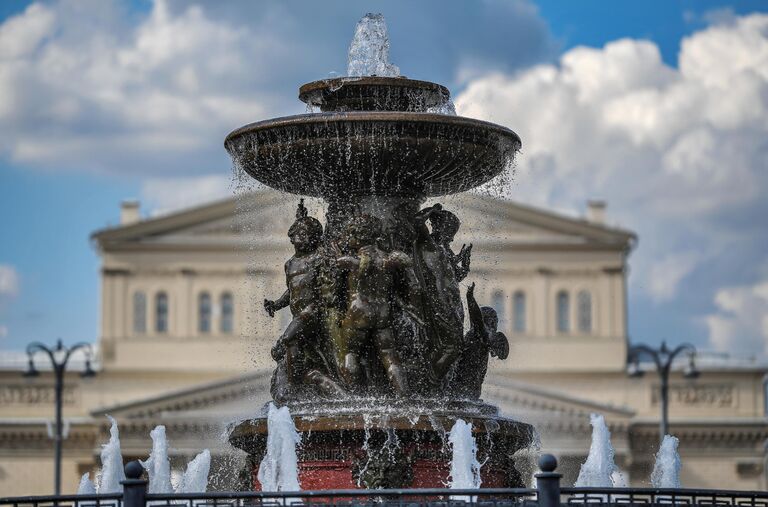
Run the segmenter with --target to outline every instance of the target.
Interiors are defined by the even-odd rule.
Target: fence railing
[[[468,505],[483,507],[561,507],[575,504],[592,506],[615,505],[626,507],[635,505],[668,507],[673,505],[694,506],[717,506],[768,507],[768,492],[757,491],[633,488],[581,488],[560,486],[561,474],[555,472],[557,462],[552,455],[544,455],[539,461],[540,473],[536,474],[536,489],[493,488],[481,489],[400,489],[378,490],[333,490],[286,492],[218,492],[183,494],[148,494],[148,481],[140,478],[143,470],[137,461],[126,465],[126,479],[123,483],[123,493],[92,495],[35,496],[0,498],[0,507],[242,507],[259,506],[272,507],[292,505],[327,507],[344,506],[385,505],[415,507],[448,507]]]

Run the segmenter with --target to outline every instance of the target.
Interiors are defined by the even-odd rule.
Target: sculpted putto
[[[264,299],[264,307],[270,317],[283,308],[290,307],[292,320],[272,348],[272,356],[278,363],[272,382],[273,399],[281,403],[310,398],[312,394],[332,398],[354,395],[402,395],[416,392],[422,395],[478,399],[490,354],[503,359],[508,353],[508,342],[504,335],[496,330],[498,319],[492,309],[479,306],[474,298],[474,283],[466,293],[471,327],[468,333],[463,333],[464,312],[458,284],[469,274],[472,245],[462,247],[457,255],[450,247],[460,225],[458,217],[438,204],[420,211],[396,208],[395,219],[384,228],[380,218],[358,210],[350,214],[345,224],[336,224],[328,238],[319,220],[309,216],[302,200],[299,204],[295,221],[287,233],[296,253],[284,264],[287,289],[277,300]],[[415,385],[408,385],[412,373]]]
[[[322,241],[323,231],[321,223],[313,217],[309,217],[302,198],[297,210],[296,220],[289,229],[288,235],[296,253],[285,264],[287,290],[275,301],[265,299],[264,307],[271,318],[278,311],[289,306],[293,317],[290,323],[271,350],[272,357],[279,363],[273,383],[273,398],[285,398],[290,396],[289,390],[302,383],[314,385],[325,395],[343,394],[343,390],[329,377],[331,366],[327,357],[327,343],[323,327],[324,308],[319,304],[320,282],[319,276],[323,258],[318,248]]]

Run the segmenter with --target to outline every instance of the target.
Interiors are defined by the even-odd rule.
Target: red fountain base
[[[303,490],[400,488],[442,488],[448,486],[452,453],[447,437],[457,418],[471,423],[478,450],[478,461],[483,464],[481,469],[482,487],[525,487],[525,481],[515,465],[521,461],[527,462],[528,456],[522,451],[529,448],[534,439],[534,431],[530,425],[499,417],[494,406],[472,403],[470,409],[461,413],[445,411],[410,413],[395,413],[390,409],[380,411],[379,415],[361,409],[354,413],[345,412],[331,415],[324,409],[322,414],[297,413],[293,421],[303,440],[297,451],[300,483]],[[260,491],[262,487],[257,478],[258,466],[265,454],[267,435],[267,418],[263,417],[240,423],[229,437],[234,446],[247,451],[254,465],[252,473],[253,490]]]

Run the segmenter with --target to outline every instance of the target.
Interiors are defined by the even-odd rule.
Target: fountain
[[[488,182],[511,165],[522,142],[513,131],[495,124],[434,111],[451,112],[450,92],[439,84],[400,77],[398,68],[388,62],[389,42],[381,15],[367,15],[358,25],[349,53],[349,77],[318,80],[299,87],[299,98],[317,112],[251,123],[230,133],[224,143],[237,168],[263,184],[288,193],[322,198],[327,204],[325,225],[318,222],[299,199],[295,221],[287,232],[296,254],[285,263],[287,291],[275,300],[265,300],[264,307],[270,317],[288,306],[293,318],[271,351],[277,365],[271,382],[271,396],[279,406],[288,407],[302,442],[297,451],[298,477],[301,489],[427,487],[444,487],[449,481],[451,454],[447,436],[458,420],[464,421],[476,439],[482,487],[524,486],[523,479],[513,465],[513,455],[534,441],[532,426],[500,416],[497,408],[479,399],[490,355],[504,360],[510,351],[507,338],[497,330],[498,318],[491,307],[480,307],[474,296],[474,282],[463,295],[459,283],[469,275],[472,244],[454,252],[451,242],[460,226],[459,217],[439,204],[423,207],[425,199],[466,191]],[[250,454],[252,463],[260,463],[268,450],[268,418],[266,407],[260,416],[235,426],[229,442]],[[262,489],[264,474],[253,472],[253,489]]]

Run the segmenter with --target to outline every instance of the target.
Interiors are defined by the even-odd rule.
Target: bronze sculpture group
[[[507,337],[497,330],[498,318],[493,308],[479,306],[474,297],[474,283],[468,288],[466,298],[470,329],[464,334],[464,313],[459,284],[469,274],[472,245],[462,247],[457,255],[450,246],[460,226],[458,217],[438,204],[421,210],[414,209],[407,203],[394,209],[388,224],[369,213],[353,213],[333,231],[326,231],[316,218],[309,216],[302,199],[288,235],[296,253],[285,263],[287,290],[278,300],[264,300],[264,307],[270,316],[289,306],[293,318],[272,349],[272,356],[277,362],[271,388],[273,398],[280,403],[322,397],[410,395],[478,400],[490,355],[503,359],[510,353]]]

